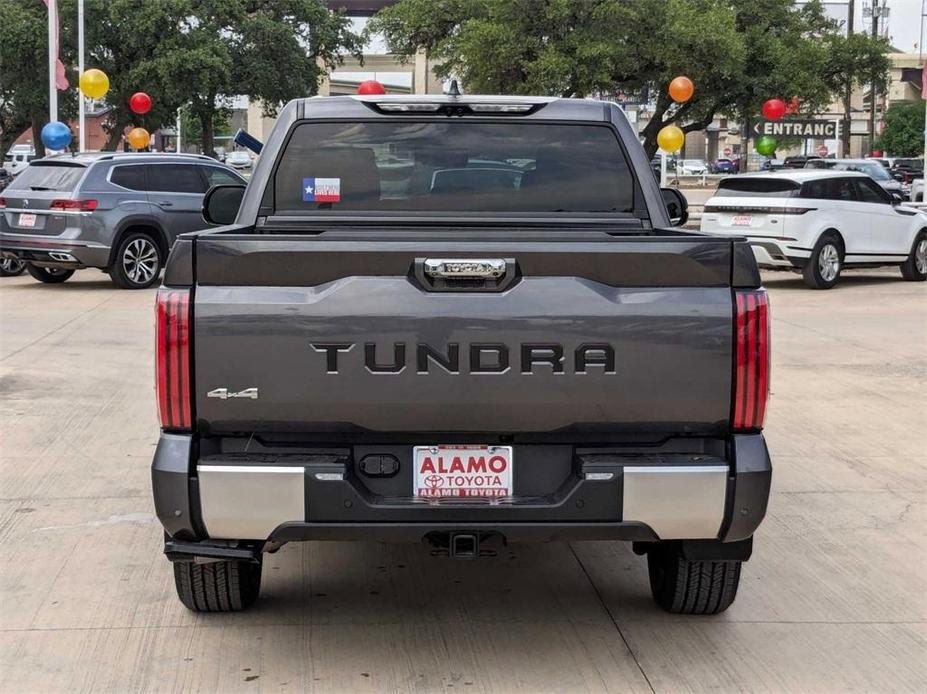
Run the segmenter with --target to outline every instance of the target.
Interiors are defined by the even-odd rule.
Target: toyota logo
[[[22,204],[23,207],[28,207],[29,205],[29,200],[27,199],[23,199]]]
[[[443,478],[438,475],[430,475],[424,479],[430,488],[435,488],[439,487],[443,485]]]

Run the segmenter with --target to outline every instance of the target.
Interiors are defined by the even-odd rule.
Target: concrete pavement
[[[177,602],[150,496],[148,467],[157,437],[152,379],[153,291],[121,292],[95,271],[84,271],[62,286],[42,286],[28,277],[0,279],[0,692],[266,691],[663,692],[690,691],[915,692],[927,688],[927,399],[927,285],[902,282],[896,270],[849,272],[835,291],[807,291],[796,275],[769,274],[774,338],[773,390],[767,432],[774,463],[774,492],[735,604],[726,614],[709,618],[676,617],[659,611],[650,601],[645,562],[620,543],[517,545],[493,559],[467,563],[432,557],[424,546],[334,543],[291,544],[267,559],[261,600],[253,611],[234,615],[193,615]]]

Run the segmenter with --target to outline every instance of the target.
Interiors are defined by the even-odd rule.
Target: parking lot
[[[150,495],[149,464],[158,435],[153,388],[153,291],[119,291],[96,271],[81,272],[64,285],[41,285],[27,276],[0,279],[0,592],[4,597],[0,627],[0,690],[7,692],[144,691],[636,691],[923,691],[927,680],[927,398],[927,284],[902,282],[896,270],[848,272],[834,291],[808,291],[796,274],[766,274],[773,310],[773,391],[767,431],[775,472],[770,508],[733,608],[716,618],[677,617],[660,612],[650,601],[645,562],[620,542],[512,546],[492,559],[464,563],[431,556],[426,546],[326,543],[287,546],[266,561],[261,600],[253,611],[231,615],[193,615],[178,603]]]

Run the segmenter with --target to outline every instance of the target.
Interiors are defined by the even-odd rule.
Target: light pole
[[[78,0],[77,4],[78,18],[78,93],[79,119],[79,151],[83,153],[86,149],[85,120],[85,98],[79,87],[79,80],[84,71],[84,53],[85,49],[84,26],[84,0]]]
[[[58,25],[57,16],[57,0],[47,0],[48,14],[48,52],[49,86],[49,122],[57,121],[58,117],[57,88],[56,72],[57,54],[57,29]]]

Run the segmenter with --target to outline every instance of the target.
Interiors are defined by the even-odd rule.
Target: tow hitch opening
[[[469,560],[485,557],[493,557],[497,555],[497,550],[486,546],[487,541],[497,541],[501,544],[505,544],[505,538],[498,533],[483,533],[462,531],[446,533],[436,532],[427,534],[424,539],[432,548],[432,556],[447,556],[454,559]]]

